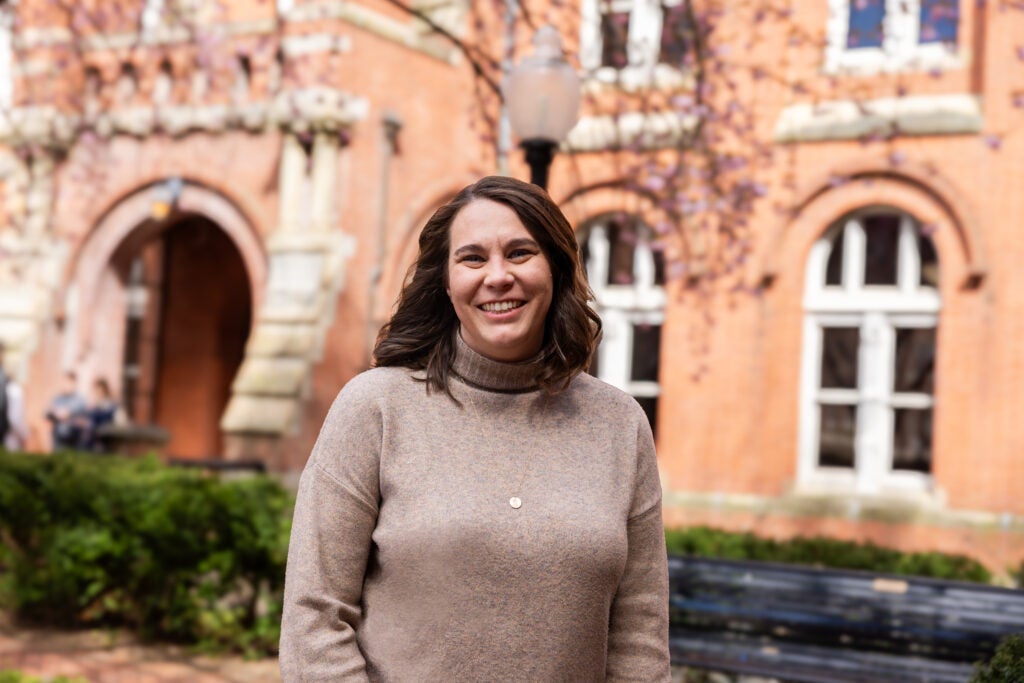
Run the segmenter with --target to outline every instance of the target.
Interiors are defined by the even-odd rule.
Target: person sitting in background
[[[10,451],[15,451],[23,449],[28,437],[28,431],[24,416],[24,404],[21,386],[4,370],[4,357],[5,348],[4,343],[0,339],[0,448]]]
[[[85,422],[86,408],[85,402],[77,390],[77,375],[72,371],[67,371],[64,376],[61,391],[51,402],[45,416],[51,423],[51,433],[52,439],[51,450],[79,449]]]
[[[102,430],[105,427],[122,421],[122,417],[119,403],[114,398],[109,384],[105,378],[98,378],[92,383],[91,402],[86,409],[84,415],[81,446],[83,450],[99,452],[109,452]]]

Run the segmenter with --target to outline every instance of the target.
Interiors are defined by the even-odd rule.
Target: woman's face
[[[451,224],[447,291],[461,325],[462,339],[475,351],[493,360],[510,361],[524,360],[536,354],[543,345],[546,317],[552,301],[553,285],[551,268],[547,257],[511,208],[488,199],[475,199],[459,211]]]

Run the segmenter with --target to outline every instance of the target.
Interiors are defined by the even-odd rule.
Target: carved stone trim
[[[23,107],[15,109],[5,116],[0,112],[0,143],[12,146],[31,144],[58,149],[70,147],[82,129],[91,129],[103,138],[121,135],[140,137],[161,133],[179,136],[192,132],[220,132],[233,129],[259,131],[275,126],[296,132],[317,131],[340,131],[367,116],[368,101],[329,87],[315,87],[306,89],[282,92],[274,100],[233,105],[138,107],[105,112],[86,120],[80,115],[60,113],[53,106]]]
[[[693,131],[698,122],[696,116],[682,117],[672,112],[652,113],[637,113],[614,116],[583,116],[569,134],[561,149],[567,152],[589,152],[637,146],[642,149],[656,149],[676,146],[689,133]]]
[[[775,127],[775,141],[783,143],[859,139],[875,135],[883,136],[892,134],[915,135],[975,134],[983,130],[984,122],[980,99],[975,95],[957,94],[953,95],[930,95],[882,98],[861,102],[850,100],[827,101],[814,104],[791,105],[782,111]]]

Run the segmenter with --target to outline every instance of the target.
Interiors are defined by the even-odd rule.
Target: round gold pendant
[[[518,509],[522,506],[522,502],[520,498],[514,496],[509,499],[510,506],[514,509]]]

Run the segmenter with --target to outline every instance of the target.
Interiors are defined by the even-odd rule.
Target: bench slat
[[[752,675],[767,675],[798,683],[966,683],[973,670],[973,665],[959,662],[939,662],[919,657],[904,657],[875,653],[866,654],[854,651],[844,651],[840,657],[833,648],[789,644],[763,643],[753,640],[731,640],[706,634],[693,635],[685,634],[673,634],[670,643],[673,664]]]
[[[756,562],[670,556],[672,638],[674,661],[690,665],[818,683],[922,681],[959,683],[968,679],[974,662],[990,657],[1001,637],[1013,632],[1024,632],[1024,592],[989,586],[914,577]]]

